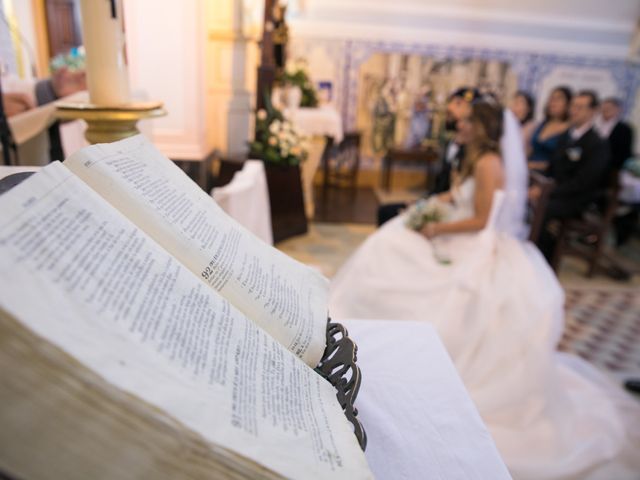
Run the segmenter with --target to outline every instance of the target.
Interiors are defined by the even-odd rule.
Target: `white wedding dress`
[[[514,479],[543,480],[569,479],[638,480],[640,476],[640,404],[593,367],[576,357],[555,351],[563,329],[563,291],[552,271],[534,246],[501,229],[505,215],[511,215],[508,197],[499,206],[495,196],[489,227],[479,233],[437,237],[431,241],[404,226],[405,214],[390,221],[369,237],[331,281],[330,314],[334,318],[393,319],[431,322],[436,327],[461,377],[494,439]],[[474,181],[469,178],[453,194],[456,202],[451,219],[470,217],[473,212]]]

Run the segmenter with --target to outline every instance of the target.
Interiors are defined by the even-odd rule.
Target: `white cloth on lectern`
[[[337,318],[338,322],[344,325],[358,347],[357,365],[361,368],[363,379],[355,404],[358,410],[358,416],[366,430],[368,442],[365,454],[376,479],[381,480],[443,479],[452,480],[507,480],[511,478],[484,423],[463,385],[443,345],[433,327],[425,322],[348,320]]]
[[[235,173],[230,183],[222,187],[213,189],[211,195],[221,208],[229,215],[263,241],[271,245],[273,241],[270,212],[269,196],[264,165],[261,160],[248,160],[244,164],[242,169]]]

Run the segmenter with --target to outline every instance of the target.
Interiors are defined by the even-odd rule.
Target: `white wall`
[[[204,8],[202,0],[127,0],[125,4],[125,15],[129,69],[132,91],[142,91],[149,100],[158,100],[164,102],[168,115],[152,121],[153,141],[165,154],[174,159],[203,159],[213,147],[207,142],[205,118],[206,91],[205,87],[204,50],[206,41]]]
[[[144,90],[150,100],[163,100],[168,116],[152,121],[154,143],[167,155],[174,159],[202,160],[214,150],[225,156],[242,155],[247,149],[252,109],[252,87],[255,83],[256,55],[256,37],[242,27],[245,13],[242,0],[125,0],[125,18],[132,89]]]
[[[295,36],[381,40],[539,51],[547,53],[567,53],[607,56],[620,58],[627,55],[633,31],[640,16],[640,1],[634,0],[392,0],[298,0],[292,8],[291,22]]]
[[[13,4],[15,16],[18,24],[17,26],[19,32],[20,44],[18,48],[21,48],[25,69],[24,73],[26,78],[32,78],[35,70],[37,61],[35,49],[36,45],[35,25],[33,18],[32,3],[29,1],[14,1]]]

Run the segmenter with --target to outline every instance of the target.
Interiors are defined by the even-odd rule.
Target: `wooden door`
[[[78,0],[46,0],[46,10],[48,34],[50,56],[53,57],[61,53],[66,53],[72,48],[82,45],[82,38],[80,24],[80,12]]]

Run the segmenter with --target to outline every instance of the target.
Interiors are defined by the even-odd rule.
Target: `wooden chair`
[[[322,160],[323,170],[323,189],[325,190],[330,186],[356,188],[357,183],[357,179],[360,163],[360,150],[361,136],[360,132],[347,132],[341,142],[336,145],[331,137],[328,137]]]
[[[554,180],[545,176],[538,172],[530,171],[530,186],[536,186],[540,189],[541,194],[535,201],[530,199],[528,202],[528,212],[530,228],[529,241],[536,244],[539,238],[541,232],[550,194],[555,186]]]
[[[605,253],[607,237],[612,225],[618,205],[619,186],[618,181],[618,172],[614,171],[611,176],[607,187],[603,190],[600,202],[587,210],[580,219],[567,219],[560,222],[557,238],[557,242],[551,262],[552,269],[557,272],[562,257],[566,255],[576,256],[585,260],[588,264],[588,269],[586,275],[589,278],[593,276],[601,260],[606,259],[611,263],[615,264]]]

